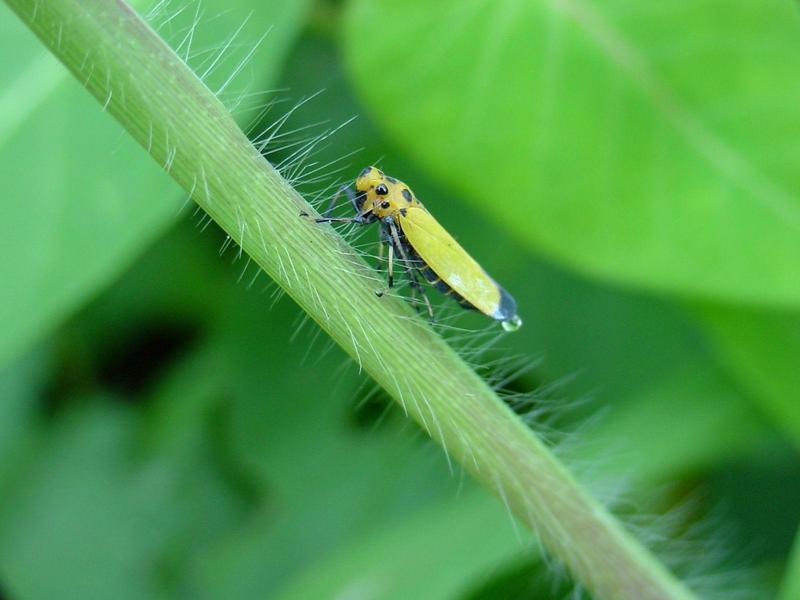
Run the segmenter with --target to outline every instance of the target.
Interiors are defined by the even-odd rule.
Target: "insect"
[[[333,198],[328,208],[316,222],[349,222],[366,225],[378,222],[380,226],[380,251],[382,257],[384,245],[388,250],[387,284],[390,289],[394,286],[394,263],[397,258],[409,280],[413,298],[418,293],[422,296],[429,315],[433,319],[432,306],[420,283],[420,276],[441,292],[451,297],[466,309],[476,310],[501,323],[504,329],[512,332],[523,324],[516,311],[516,304],[511,295],[495,282],[422,205],[407,185],[371,166],[361,170],[355,181],[355,190],[346,185]],[[356,214],[350,218],[333,218],[329,216],[342,192],[346,193]]]

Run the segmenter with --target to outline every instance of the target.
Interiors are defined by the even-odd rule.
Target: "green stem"
[[[609,599],[689,599],[693,595],[585,491],[530,430],[429,326],[417,317],[405,302],[390,298],[376,298],[376,275],[330,227],[317,225],[299,213],[317,214],[255,150],[219,101],[169,47],[122,0],[6,0],[14,11],[147,151],[237,243],[415,419],[453,457],[504,500],[510,511],[534,530],[549,550],[569,566],[576,578],[599,597]]]

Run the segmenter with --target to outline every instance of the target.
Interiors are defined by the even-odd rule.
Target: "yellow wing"
[[[435,272],[438,277],[477,309],[488,316],[500,320],[508,320],[515,316],[516,310],[513,299],[502,289],[436,220],[427,210],[419,206],[415,206],[398,215],[398,222],[403,233],[412,247],[427,265]]]

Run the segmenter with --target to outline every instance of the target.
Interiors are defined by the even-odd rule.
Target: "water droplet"
[[[522,325],[522,321],[518,315],[516,315],[508,320],[502,322],[502,326],[504,330],[508,332],[512,332],[518,330]]]

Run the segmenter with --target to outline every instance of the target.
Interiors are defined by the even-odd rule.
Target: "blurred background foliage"
[[[666,546],[677,563],[706,565],[718,558],[725,568],[709,587],[736,588],[744,597],[800,598],[800,556],[787,568],[800,514],[800,276],[800,157],[797,65],[800,24],[795,4],[773,0],[679,4],[608,2],[596,7],[580,2],[346,0],[207,1],[160,9],[150,20],[195,67],[236,108],[243,125],[270,100],[282,99],[252,130],[254,136],[301,99],[325,89],[287,122],[286,131],[318,122],[333,127],[357,114],[314,158],[344,181],[373,161],[410,183],[429,208],[516,297],[526,326],[500,345],[536,365],[510,383],[515,392],[544,388],[556,408],[583,401],[559,420],[577,431],[570,454],[588,483],[601,490],[625,480],[625,505],[670,514],[671,528],[684,533],[706,524],[706,544]],[[40,46],[5,7],[1,7],[0,60],[0,172],[3,190],[0,318],[0,596],[11,598],[245,598],[561,598],[570,585],[566,577],[554,586],[532,540],[512,524],[502,504],[449,468],[444,456],[268,281],[225,243],[224,235],[185,205],[180,191]],[[232,85],[224,83],[265,30],[269,34]],[[760,584],[741,584],[744,571],[755,571]],[[270,156],[279,161],[294,149],[277,147]],[[326,181],[307,184],[310,196],[322,191]]]

